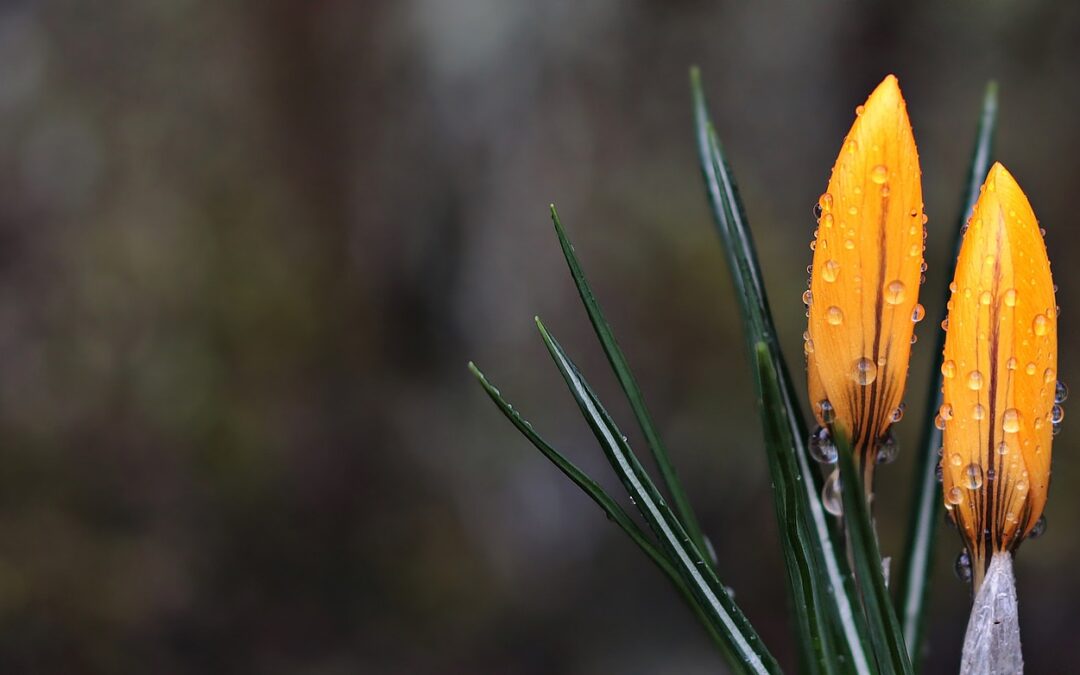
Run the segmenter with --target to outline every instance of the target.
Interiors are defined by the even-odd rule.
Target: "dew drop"
[[[887,303],[891,305],[896,305],[901,303],[905,296],[905,287],[903,282],[899,280],[893,280],[886,285],[884,298]]]
[[[1019,493],[1023,493],[1027,491],[1028,487],[1028,483],[1022,478],[1017,481],[1014,487],[1015,491]]]
[[[947,360],[942,363],[941,370],[942,375],[946,378],[950,379],[954,377],[956,373],[956,363],[952,360]]]
[[[1016,290],[1010,288],[1004,292],[1003,297],[1003,302],[1005,306],[1011,307],[1015,307],[1017,300],[1017,294]]]
[[[855,247],[854,241],[851,239],[846,239],[844,243],[844,245],[845,249],[849,250],[853,250]]]
[[[855,112],[857,116],[861,116],[865,110],[865,106],[863,105],[859,105],[855,108]]]
[[[912,321],[916,323],[922,321],[925,317],[925,309],[922,305],[917,303],[913,310],[912,317]]]
[[[934,424],[936,429],[943,431],[946,426],[946,421],[939,415],[935,415]]]
[[[974,391],[977,391],[981,389],[983,385],[983,376],[981,372],[977,370],[973,370],[968,375],[967,384],[968,388]]]
[[[981,305],[987,306],[991,304],[992,300],[992,294],[988,291],[983,291],[980,295],[979,299]]]
[[[1036,336],[1045,336],[1049,330],[1049,321],[1045,315],[1041,314],[1037,314],[1033,320],[1032,328]]]
[[[973,574],[970,558],[966,550],[958,555],[954,564],[954,573],[959,580],[965,583],[971,583]]]
[[[858,215],[858,209],[857,207],[853,205],[853,206],[849,207],[848,211],[849,215],[854,216]]]
[[[986,412],[985,407],[980,404],[976,403],[972,409],[972,418],[975,420],[980,420],[984,419]]]
[[[812,293],[810,290],[806,290],[802,295],[802,301],[805,306],[809,307],[812,303]]]
[[[939,409],[939,416],[946,421],[952,419],[953,415],[953,409],[951,405],[947,403],[943,403]]]
[[[960,504],[963,500],[963,491],[957,486],[953,486],[946,494],[946,498],[949,503],[955,506]]]
[[[963,459],[959,453],[953,453],[950,458],[950,462],[953,466],[958,467],[962,466],[963,462]]]
[[[821,276],[827,282],[835,282],[838,277],[840,266],[839,262],[833,259],[829,259],[823,264]]]
[[[1047,368],[1044,372],[1044,383],[1048,384],[1056,381],[1056,373],[1053,368]]]
[[[819,426],[812,433],[808,441],[807,450],[811,458],[820,463],[825,464],[835,464],[838,458],[838,452],[837,448],[833,442],[828,428]]]
[[[1026,538],[1035,539],[1041,536],[1045,533],[1047,525],[1046,516],[1042,514],[1037,520],[1028,534]]]
[[[1054,399],[1055,403],[1063,403],[1068,397],[1068,387],[1064,382],[1059,380],[1056,384],[1055,391],[1055,397]]]
[[[1020,412],[1014,408],[1010,408],[1005,410],[1002,416],[1002,428],[1007,433],[1015,433],[1019,431],[1020,427]]]
[[[827,424],[831,424],[835,419],[835,409],[829,400],[823,399],[819,404],[822,419]]]
[[[827,229],[832,229],[834,222],[834,216],[830,213],[825,213],[822,217],[820,223]]]
[[[877,184],[884,184],[888,179],[888,168],[884,165],[876,165],[871,171],[871,180]]]
[[[875,460],[877,465],[882,465],[891,463],[896,459],[899,450],[897,442],[892,434],[888,433],[881,441],[877,449]]]
[[[837,326],[841,325],[843,322],[843,312],[838,306],[830,306],[826,312],[826,317],[827,321],[830,325]]]
[[[1025,367],[1025,373],[1028,375],[1035,375],[1037,368],[1035,362],[1029,362]]]
[[[940,323],[942,330],[947,331],[949,326],[949,320],[947,317]]]
[[[875,380],[877,373],[877,365],[871,360],[864,357],[856,360],[853,365],[851,374],[856,383],[862,385],[869,385]]]
[[[833,198],[830,193],[826,192],[819,197],[818,204],[823,213],[827,213],[831,211],[833,204]]]
[[[1000,441],[996,447],[996,451],[998,455],[1003,456],[1007,455],[1009,451],[1009,447],[1006,441]]]
[[[1050,420],[1052,424],[1057,425],[1063,421],[1064,417],[1064,410],[1061,405],[1055,404],[1051,410]]]
[[[804,343],[804,354],[808,355],[814,353],[814,343],[812,339],[807,339]]]
[[[905,403],[900,403],[897,408],[895,408],[890,418],[893,423],[899,422],[903,417],[906,407]]]
[[[840,478],[838,470],[834,470],[826,480],[823,486],[821,496],[823,506],[827,512],[835,516],[841,516],[843,512],[842,503],[842,498]]]
[[[1017,366],[1017,359],[1014,357],[1010,357],[1006,363],[1006,368],[1011,371],[1016,370]]]
[[[970,489],[977,489],[983,486],[984,476],[982,467],[976,463],[971,463],[964,468],[964,484]]]

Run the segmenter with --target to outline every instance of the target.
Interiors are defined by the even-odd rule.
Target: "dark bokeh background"
[[[630,429],[629,419],[569,282],[545,210],[556,201],[646,393],[739,602],[785,664],[793,661],[771,502],[737,311],[704,198],[692,140],[686,68],[699,63],[751,216],[784,344],[798,370],[811,212],[857,104],[891,70],[901,78],[921,153],[930,231],[928,289],[941,288],[982,87],[993,76],[1003,88],[998,157],[1019,177],[1046,229],[1060,289],[1063,374],[1078,383],[1076,188],[1080,179],[1080,7],[1046,2],[954,2],[894,11],[877,4],[475,0],[50,2],[4,2],[0,21],[0,671],[15,673],[587,674],[725,672],[720,658],[654,567],[501,418],[466,373],[466,360],[475,359],[547,436],[610,486],[611,477],[534,332],[532,315],[543,315]],[[1073,522],[1080,500],[1074,423],[1058,437],[1048,535],[1025,546],[1018,564],[1025,652],[1032,673],[1068,672],[1080,656],[1080,579],[1073,573],[1080,548]],[[943,527],[934,585],[928,673],[955,672],[968,592],[949,572],[959,541]],[[885,552],[900,551],[911,451],[881,474],[880,525]],[[901,442],[909,450],[918,432],[935,319],[921,324]],[[940,298],[926,294],[930,318],[939,316]]]

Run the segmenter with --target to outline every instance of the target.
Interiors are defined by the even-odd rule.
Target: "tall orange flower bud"
[[[835,452],[829,442],[828,433],[844,433],[850,440],[868,492],[871,488],[874,464],[890,459],[895,450],[887,429],[902,413],[901,401],[906,382],[914,325],[925,313],[917,301],[923,268],[924,217],[919,160],[905,104],[896,78],[890,74],[877,86],[864,105],[856,109],[857,117],[841,148],[825,192],[819,200],[820,214],[815,239],[810,288],[804,298],[810,309],[805,345],[811,406],[821,428],[811,440],[811,451],[819,461],[835,461]],[[829,489],[836,479],[835,473],[826,486],[825,506],[837,513],[838,501],[829,497]]]
[[[995,164],[990,170],[964,236],[951,289],[943,364],[943,403],[936,423],[943,427],[942,476],[945,504],[958,526],[970,556],[977,591],[994,553],[1011,551],[1036,527],[1046,502],[1050,476],[1052,435],[1063,415],[1060,404],[1065,392],[1057,383],[1057,309],[1047,252],[1034,212],[1017,182],[1001,164]]]

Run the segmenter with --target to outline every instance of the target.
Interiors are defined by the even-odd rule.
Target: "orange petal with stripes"
[[[945,425],[941,467],[945,503],[958,527],[970,554],[977,589],[993,552],[1013,550],[1036,524],[1044,509],[1049,483],[1053,429],[1062,414],[1056,398],[1057,372],[1057,313],[1054,289],[1045,244],[1030,203],[1013,177],[1000,163],[991,167],[964,236],[953,280],[942,369],[944,401],[938,422]]]
[[[862,465],[866,490],[870,490],[877,449],[885,437],[905,390],[914,325],[924,313],[917,301],[923,268],[924,215],[919,160],[906,106],[895,76],[889,75],[879,84],[858,112],[833,168],[826,193],[821,196],[810,285],[807,342],[808,386],[813,410],[819,424],[850,437],[856,461]]]

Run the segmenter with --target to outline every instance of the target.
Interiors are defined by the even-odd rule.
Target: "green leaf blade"
[[[942,432],[930,423],[941,404],[942,377],[939,368],[939,356],[944,349],[945,331],[939,330],[936,334],[929,391],[922,435],[918,447],[911,501],[912,509],[903,561],[899,576],[899,592],[903,630],[911,661],[918,664],[925,635],[925,619],[936,528],[942,517],[942,497],[936,475],[938,460],[937,452],[942,442]],[[991,81],[986,89],[960,213],[955,226],[953,262],[959,254],[963,228],[980,193],[980,188],[992,162],[993,140],[997,116],[997,84]],[[947,281],[942,293],[948,299]],[[945,309],[938,321],[945,320]]]
[[[758,391],[773,491],[777,518],[783,545],[785,562],[805,667],[808,672],[828,674],[839,672],[829,622],[828,595],[814,577],[815,566],[812,533],[807,530],[802,497],[801,475],[789,451],[795,443],[783,418],[784,414],[781,386],[766,343],[759,342],[756,349]]]
[[[779,666],[742,612],[725,590],[715,573],[666,503],[606,411],[565,352],[537,318],[542,338],[580,409],[610,462],[640,511],[654,532],[665,552],[716,629],[725,638],[724,651],[732,667],[739,673],[776,674],[781,672]]]
[[[690,70],[696,135],[700,162],[715,226],[722,241],[744,320],[746,341],[752,363],[756,362],[759,343],[767,346],[770,362],[780,384],[780,401],[792,443],[789,455],[798,467],[804,530],[814,541],[813,570],[817,586],[831,592],[831,610],[840,649],[853,672],[861,674],[877,672],[869,656],[870,646],[853,579],[846,560],[839,553],[844,544],[837,538],[819,498],[823,484],[823,477],[810,463],[805,447],[808,431],[801,413],[791,376],[777,339],[752,238],[735,182],[710,120],[698,68]]]
[[[840,433],[834,437],[838,451],[845,529],[867,620],[878,665],[886,675],[910,675],[912,671],[900,624],[884,579],[881,557],[867,502],[865,498],[860,474],[855,466],[849,441]]]
[[[595,333],[629,403],[673,502],[680,522],[698,548],[706,551],[705,539],[696,516],[661,437],[657,432],[639,386],[590,286],[578,260],[572,244],[566,234],[555,206],[551,205],[550,210],[552,221],[561,247],[572,277]]]

